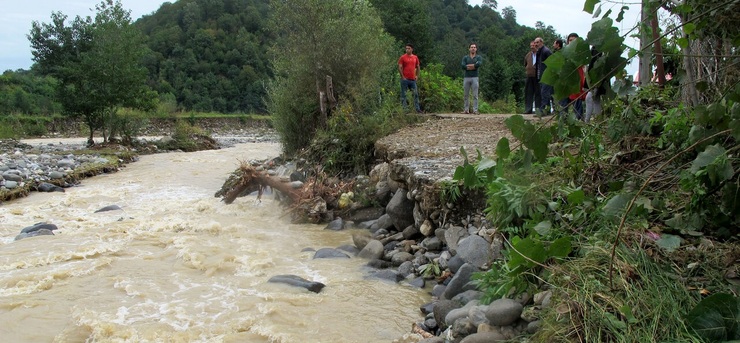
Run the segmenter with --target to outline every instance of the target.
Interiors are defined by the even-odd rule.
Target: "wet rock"
[[[383,244],[377,240],[372,240],[359,252],[358,257],[368,259],[379,259],[383,256],[384,248]]]
[[[471,277],[474,272],[479,270],[475,267],[467,263],[463,265],[453,277],[449,284],[448,284],[443,296],[447,299],[452,299],[457,295],[467,290],[475,289],[475,287],[470,284]]]
[[[489,304],[486,310],[486,315],[491,325],[500,326],[507,326],[516,322],[520,317],[524,307],[517,301],[510,299],[498,299]]]
[[[459,243],[457,254],[462,260],[480,269],[481,269],[489,265],[492,261],[492,257],[490,244],[481,236],[473,235],[462,239]]]
[[[441,329],[445,330],[448,326],[445,320],[447,316],[452,310],[460,308],[461,304],[455,301],[449,300],[439,300],[435,305],[433,310],[434,318],[438,324]]]
[[[347,254],[339,250],[330,248],[322,248],[317,251],[314,255],[313,259],[328,258],[351,258]]]
[[[345,229],[345,222],[342,218],[338,218],[334,220],[330,222],[329,222],[325,228],[325,230],[340,231]]]
[[[50,235],[54,235],[52,231],[48,229],[41,229],[26,233],[22,233],[16,236],[14,240],[17,241],[26,238],[38,236]]]
[[[276,283],[280,283],[287,284],[292,286],[304,288],[310,291],[315,293],[319,293],[325,286],[323,283],[310,281],[295,275],[277,275],[270,278],[267,282]]]
[[[46,230],[51,231],[58,230],[58,227],[54,224],[47,223],[43,222],[39,222],[39,223],[34,224],[31,226],[26,227],[21,230],[21,233],[31,233],[35,231],[42,230]]]
[[[399,189],[394,195],[386,207],[386,212],[390,217],[395,228],[399,231],[401,231],[410,225],[414,224],[413,212],[414,206],[414,202],[406,198],[407,191],[404,189]]]
[[[372,237],[366,233],[353,233],[352,235],[352,239],[354,244],[357,249],[361,250],[365,248],[365,247],[372,239]]]
[[[122,209],[120,206],[116,205],[109,205],[95,211],[94,213],[105,212],[109,211],[122,210]]]
[[[44,182],[40,182],[36,187],[37,191],[42,192],[65,192],[64,188],[58,186],[50,183]]]
[[[397,283],[403,280],[403,276],[396,272],[392,270],[386,269],[382,270],[380,270],[372,273],[367,277],[372,278],[373,278],[391,281],[392,282]]]
[[[486,343],[503,342],[507,340],[505,336],[497,332],[482,332],[478,333],[474,333],[462,339],[459,343]]]

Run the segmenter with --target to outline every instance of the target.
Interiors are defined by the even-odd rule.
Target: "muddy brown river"
[[[279,145],[272,143],[250,143],[213,151],[148,155],[114,173],[89,178],[62,193],[38,193],[0,205],[0,342],[415,342],[419,339],[409,335],[411,324],[422,317],[417,307],[430,299],[426,292],[409,286],[365,278],[364,259],[312,259],[313,252],[301,252],[305,248],[317,249],[352,243],[350,231],[336,232],[324,230],[324,225],[295,225],[284,219],[281,207],[267,194],[260,203],[254,196],[240,198],[229,206],[213,196],[241,160],[262,159],[279,155]],[[318,294],[285,285],[266,282],[273,275],[292,274],[328,285]],[[38,222],[52,223],[60,227],[55,236],[42,236],[13,241],[22,228]],[[122,210],[95,213],[99,208],[117,204]]]

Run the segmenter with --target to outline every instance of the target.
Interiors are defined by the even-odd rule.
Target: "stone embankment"
[[[410,324],[413,334],[421,336],[421,342],[494,342],[510,340],[525,334],[535,332],[539,326],[539,311],[550,304],[550,291],[545,291],[532,295],[525,294],[514,299],[500,299],[485,305],[481,304],[482,294],[472,282],[474,273],[489,270],[494,261],[501,258],[503,239],[494,227],[489,224],[483,213],[485,200],[482,194],[464,194],[456,203],[441,199],[439,191],[445,182],[451,180],[454,171],[465,159],[459,148],[463,147],[473,163],[478,151],[484,156],[493,156],[498,139],[505,137],[512,138],[504,123],[507,116],[484,115],[480,116],[438,115],[423,123],[402,130],[376,142],[376,157],[383,162],[375,166],[369,176],[368,189],[373,199],[385,207],[376,218],[364,218],[354,215],[346,217],[355,225],[368,230],[352,234],[357,257],[369,259],[369,265],[376,268],[373,276],[430,290],[434,301],[420,306],[420,321]],[[338,230],[348,224],[342,218],[328,224],[327,229]]]

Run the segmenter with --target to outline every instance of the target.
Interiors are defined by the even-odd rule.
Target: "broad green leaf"
[[[621,193],[611,198],[606,204],[603,209],[603,211],[606,216],[619,217],[626,208],[633,196],[632,194],[625,193]]]
[[[690,170],[693,173],[697,173],[701,169],[715,162],[718,158],[722,157],[726,158],[727,157],[725,149],[719,145],[711,145],[706,147],[704,151],[700,153],[692,163]]]
[[[658,246],[664,249],[669,252],[671,252],[680,247],[681,241],[681,237],[669,234],[662,234],[660,239],[657,240],[656,243]]]
[[[730,294],[721,293],[717,293],[706,298],[699,302],[688,314],[686,319],[688,324],[696,333],[707,341],[719,341],[736,340],[740,339],[740,299]]]
[[[682,37],[677,40],[677,44],[683,49],[685,49],[689,46],[689,42],[687,38],[683,37]]]
[[[547,257],[547,254],[541,242],[537,242],[530,238],[526,238],[512,245],[510,258],[507,264],[513,270],[521,266],[524,266],[530,268],[535,265],[534,261],[539,263],[543,263]]]
[[[638,322],[637,320],[632,313],[632,309],[629,305],[625,305],[619,308],[621,314],[626,318],[628,323],[633,324]]]
[[[695,28],[696,30],[696,26],[694,23],[688,22],[690,23],[686,23],[683,27],[684,32],[689,35],[694,32]]]
[[[473,165],[467,165],[464,167],[463,178],[463,182],[465,187],[472,188],[476,186],[477,186],[478,182],[476,173],[475,169]]]
[[[458,166],[455,171],[453,175],[453,180],[463,180],[464,176],[464,172],[465,170],[463,166]]]
[[[520,115],[515,115],[505,119],[505,123],[512,133],[516,138],[521,140],[523,136],[526,122],[524,118]]]
[[[571,253],[572,249],[572,245],[570,236],[564,236],[552,242],[549,248],[549,255],[552,257],[562,258],[566,257]]]
[[[613,314],[609,312],[605,312],[604,314],[610,324],[614,326],[614,328],[621,330],[623,330],[627,329],[627,325]]]
[[[464,147],[460,147],[460,152],[461,154],[464,158],[464,162],[465,164],[469,163],[468,160],[468,156],[466,150],[465,151]]]
[[[584,6],[583,11],[589,13],[589,14],[593,14],[596,3],[597,4],[601,1],[599,0],[586,0],[584,4]]]
[[[510,156],[510,152],[511,152],[508,138],[504,137],[500,139],[499,138],[496,149],[496,155],[501,158],[506,159]]]
[[[545,236],[549,235],[552,225],[550,221],[542,221],[535,226],[534,229],[536,232],[543,236]]]
[[[638,197],[635,202],[634,206],[641,206],[646,210],[650,212],[654,209],[652,205],[652,203],[650,199],[646,197]]]
[[[574,191],[567,195],[567,199],[569,204],[576,205],[582,204],[585,199],[585,193],[582,189],[578,189]]]
[[[483,158],[478,164],[476,171],[479,172],[485,171],[496,166],[497,165],[496,161],[490,158]]]
[[[616,22],[623,22],[621,21],[625,18],[624,17],[625,12],[629,10],[629,6],[622,6],[619,13],[618,14],[616,20]]]

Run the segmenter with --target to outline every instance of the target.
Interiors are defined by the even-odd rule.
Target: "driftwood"
[[[238,196],[246,191],[258,191],[258,199],[260,199],[264,189],[268,186],[288,196],[292,201],[297,202],[300,198],[299,192],[292,188],[290,184],[282,182],[280,179],[273,177],[262,171],[257,170],[252,166],[244,162],[242,162],[239,168],[241,175],[236,185],[224,194],[223,201],[227,204],[231,204]]]
[[[270,176],[266,171],[255,167],[243,161],[240,166],[224,184],[223,188],[214,195],[221,198],[227,204],[234,202],[236,198],[257,192],[259,201],[265,188],[269,187],[281,193],[290,204],[290,210],[285,214],[290,214],[295,222],[304,222],[319,223],[333,220],[335,214],[343,213],[352,210],[353,206],[344,206],[341,210],[338,201],[341,195],[350,191],[354,188],[354,181],[344,182],[335,177],[327,177],[320,167],[299,187],[292,183],[285,182],[279,177]]]

